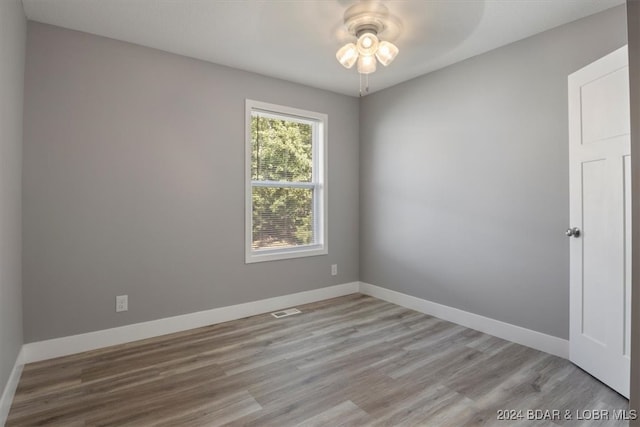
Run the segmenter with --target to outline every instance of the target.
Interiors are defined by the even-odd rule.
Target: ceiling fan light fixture
[[[357,44],[357,49],[359,54],[367,56],[370,55],[374,55],[377,50],[379,45],[379,41],[377,37],[374,33],[370,32],[365,32],[358,37]]]
[[[337,51],[336,56],[337,59],[341,65],[348,69],[352,68],[356,62],[358,58],[358,51],[356,45],[352,43],[347,43],[341,48]]]
[[[387,66],[394,60],[400,50],[392,43],[385,41],[380,42],[375,55],[378,60],[383,66]]]
[[[353,39],[353,43],[348,43],[339,49],[336,54],[337,60],[346,68],[351,68],[357,62],[357,70],[360,75],[360,96],[369,92],[369,74],[376,72],[378,60],[383,66],[388,66],[397,56],[399,49],[387,40],[396,40],[401,28],[400,21],[389,13],[388,9],[382,0],[363,0],[357,2],[348,8],[344,14],[344,27]]]
[[[372,55],[360,55],[358,59],[357,69],[360,74],[370,74],[376,71],[376,58]]]

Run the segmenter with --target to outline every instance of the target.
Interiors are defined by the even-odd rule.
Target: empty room
[[[640,426],[640,274],[640,202],[640,117],[640,0],[0,0],[0,426]]]

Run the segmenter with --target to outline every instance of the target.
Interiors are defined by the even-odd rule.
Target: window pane
[[[262,187],[252,187],[253,207],[253,236],[252,249],[290,247],[315,243],[313,232],[314,228],[313,207],[313,189]]]
[[[312,134],[313,128],[312,124],[262,117],[253,113],[251,121],[252,149],[251,160],[252,164],[251,179],[262,181],[287,181],[312,182]]]

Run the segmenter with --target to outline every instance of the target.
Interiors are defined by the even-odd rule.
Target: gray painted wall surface
[[[28,26],[25,108],[24,175],[24,282],[25,342],[31,342],[230,305],[358,280],[358,164],[358,99],[348,97],[113,40],[31,22]],[[244,265],[244,115],[245,97],[329,114],[329,255]],[[129,294],[129,312],[114,313],[115,295]],[[337,278],[330,275],[331,263],[340,265]]]
[[[640,271],[640,190],[637,185],[640,181],[640,36],[640,0],[627,0],[628,37],[631,117],[631,149],[633,198],[632,199],[632,271],[636,272]],[[640,410],[640,274],[634,273],[632,277],[632,331],[630,404],[631,409]],[[640,418],[629,422],[632,427],[640,426]]]
[[[364,98],[360,110],[361,161],[360,212],[361,280],[435,302],[563,338],[569,338],[569,277],[568,240],[563,234],[569,224],[567,75],[626,43],[626,15],[624,5],[498,49]]]
[[[23,86],[25,55],[26,23],[21,2],[17,0],[2,0],[0,4],[0,395],[3,391],[23,342],[22,317],[21,251],[21,180],[23,113]]]

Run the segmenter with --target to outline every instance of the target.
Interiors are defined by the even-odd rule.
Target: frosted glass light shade
[[[375,54],[376,50],[378,49],[379,41],[376,35],[372,33],[364,33],[358,38],[357,43],[357,49],[359,54],[367,56]]]
[[[394,60],[397,55],[399,51],[397,47],[393,44],[387,41],[383,41],[379,43],[378,49],[375,54],[375,55],[380,62],[383,66],[387,66]]]
[[[376,64],[377,62],[375,56],[371,55],[360,55],[358,59],[357,69],[360,74],[368,74],[372,73],[376,71]]]
[[[352,68],[358,58],[358,52],[356,46],[352,43],[348,43],[341,48],[337,51],[336,56],[337,60],[339,61],[341,65],[348,69]]]

